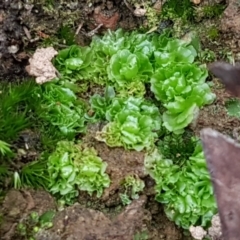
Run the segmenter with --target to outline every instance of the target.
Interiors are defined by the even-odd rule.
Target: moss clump
[[[211,26],[207,31],[207,35],[209,39],[213,41],[214,40],[216,40],[219,36],[219,31],[217,27],[215,26]]]
[[[146,15],[148,22],[148,26],[149,28],[157,26],[160,20],[159,13],[158,15],[157,11],[147,5],[145,6],[147,11],[146,14]]]
[[[163,18],[166,19],[172,19],[172,20],[180,17],[183,22],[192,21],[194,18],[194,11],[193,4],[189,1],[191,0],[184,0],[180,1],[176,0],[169,0],[163,5],[162,14]]]
[[[209,5],[203,6],[202,11],[203,13],[205,18],[210,18],[208,19],[219,17],[223,12],[225,8],[225,5],[217,4],[213,4]]]

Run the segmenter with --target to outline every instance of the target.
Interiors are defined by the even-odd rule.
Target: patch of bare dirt
[[[3,202],[0,207],[1,219],[0,229],[0,233],[1,239],[18,239],[13,237],[16,232],[16,228],[18,223],[27,216],[30,212],[35,211],[41,214],[47,211],[55,208],[55,203],[53,198],[47,192],[43,191],[26,190],[22,191],[14,190],[10,190],[5,197]]]
[[[91,127],[83,141],[97,150],[100,157],[109,164],[107,170],[112,182],[110,188],[106,189],[102,198],[91,197],[85,193],[81,193],[78,200],[80,204],[76,204],[57,213],[53,221],[54,225],[51,229],[42,231],[38,233],[37,239],[84,239],[88,240],[95,239],[115,239],[132,240],[136,233],[140,235],[146,230],[149,239],[156,240],[186,240],[191,238],[183,235],[182,230],[176,227],[174,223],[169,221],[165,215],[162,206],[154,200],[154,181],[144,174],[144,153],[132,151],[127,151],[122,148],[108,148],[105,144],[95,141],[94,134],[102,128],[96,125]],[[24,70],[32,53],[28,50],[33,50],[49,36],[54,36],[63,23],[69,23],[76,32],[76,40],[78,44],[85,45],[91,41],[91,34],[101,33],[107,29],[115,29],[119,27],[130,30],[134,29],[144,24],[144,17],[135,17],[122,0],[104,1],[93,0],[91,5],[86,1],[54,1],[54,8],[49,8],[42,3],[45,1],[31,1],[34,3],[26,3],[26,1],[13,0],[0,2],[0,80],[11,80],[28,76]],[[0,233],[1,239],[20,239],[16,232],[16,227],[18,223],[34,210],[40,214],[51,209],[56,209],[54,198],[44,191],[21,191],[11,190],[7,194],[1,207],[1,216]],[[214,80],[214,86],[213,90],[217,96],[215,103],[204,108],[200,113],[198,124],[195,130],[197,136],[202,128],[210,127],[230,135],[234,129],[240,125],[240,120],[233,117],[229,117],[225,108],[225,102],[231,97],[218,82]],[[145,189],[140,198],[133,201],[128,207],[123,207],[119,195],[123,191],[122,182],[127,175],[135,175],[145,181]],[[221,37],[221,46],[217,43],[208,39],[203,40],[204,45],[215,51],[226,46],[238,54],[240,44],[239,40],[233,38],[234,33],[226,32]],[[234,16],[229,19],[226,17],[232,6],[230,3],[221,24],[226,26],[233,25],[232,31],[236,31],[239,24],[235,22],[238,17],[234,9]],[[231,4],[237,0],[232,0]]]
[[[180,228],[177,227],[174,223],[175,222],[170,222],[167,218],[164,212],[163,206],[156,202],[156,201],[153,196],[152,196],[148,198],[147,208],[150,213],[152,217],[151,222],[148,222],[147,228],[149,233],[149,238],[147,239],[156,240],[190,240],[193,239],[189,236],[185,236]]]
[[[137,200],[133,201],[125,210],[112,220],[108,218],[101,212],[95,210],[83,208],[78,204],[67,208],[61,212],[58,213],[54,220],[54,227],[48,231],[48,236],[44,239],[54,239],[51,237],[51,233],[57,234],[60,237],[57,239],[67,239],[65,240],[82,239],[110,240],[115,240],[119,239],[124,240],[132,239],[136,231],[141,231],[141,229],[145,220],[147,221],[147,215],[145,215],[144,206],[146,202],[146,197],[142,197]],[[41,232],[37,238],[38,240],[43,239]]]
[[[85,142],[96,149],[99,155],[108,165],[107,170],[106,170],[111,179],[111,184],[109,188],[105,190],[104,194],[102,198],[103,200],[108,202],[108,206],[112,206],[112,204],[118,204],[120,200],[118,196],[118,202],[115,197],[113,203],[110,196],[117,194],[125,177],[132,175],[139,176],[137,177],[142,178],[146,176],[144,172],[144,152],[128,151],[123,148],[112,148],[108,147],[105,143],[101,143],[95,140],[95,136],[96,132],[100,130],[101,126],[98,124],[91,126],[88,131],[84,139]]]
[[[225,10],[223,14],[223,16],[221,20],[221,27],[224,32],[233,32],[236,38],[240,39],[240,17],[239,13],[240,9],[240,4],[238,0],[228,0],[228,6]]]
[[[42,229],[35,235],[36,239],[55,240],[72,240],[74,239],[89,240],[93,239],[98,240],[132,240],[138,233],[138,236],[148,236],[148,238],[138,238],[141,239],[151,239],[156,240],[160,239],[167,240],[179,240],[186,239],[176,227],[173,223],[167,220],[160,205],[156,203],[153,198],[149,203],[146,196],[143,195],[126,207],[116,216],[110,217],[100,211],[86,208],[77,203],[56,213],[53,222],[53,227],[48,229]],[[40,214],[50,210],[56,210],[54,199],[47,193],[43,191],[24,191],[11,190],[6,196],[1,208],[2,218],[0,229],[1,239],[27,239],[23,236],[19,235],[17,228],[18,223],[23,222],[29,214],[34,211]]]
[[[195,130],[194,130],[197,135],[199,136],[199,132],[204,128],[209,127],[231,136],[233,135],[233,130],[239,127],[240,125],[240,119],[235,118],[237,117],[232,117],[228,115],[225,105],[227,100],[232,99],[232,96],[227,92],[226,91],[222,84],[220,84],[215,78],[214,82],[214,86],[212,90],[216,95],[216,101],[211,105],[204,107],[200,112],[198,123]]]

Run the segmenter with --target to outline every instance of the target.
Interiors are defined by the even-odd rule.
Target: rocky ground
[[[98,130],[98,126],[93,126],[85,137],[84,141],[95,147],[102,159],[108,163],[107,171],[112,181],[111,187],[105,191],[101,199],[91,198],[86,194],[82,194],[76,204],[56,213],[53,222],[53,227],[37,234],[37,239],[68,239],[82,239],[89,240],[94,239],[115,240],[145,239],[162,240],[186,240],[192,238],[185,235],[182,230],[169,221],[164,214],[163,209],[154,199],[154,181],[145,175],[143,165],[144,157],[142,153],[132,152],[127,152],[120,148],[109,149],[105,144],[94,141],[93,135]],[[79,44],[86,45],[91,41],[92,34],[99,34],[107,29],[116,29],[120,27],[129,30],[139,28],[147,24],[142,5],[135,6],[125,1],[118,0],[108,1],[72,1],[35,1],[14,0],[0,2],[0,81],[15,81],[29,76],[25,69],[29,58],[38,46],[44,45],[49,37],[55,35],[62,24],[67,22],[71,25]],[[58,209],[55,200],[46,192],[27,189],[23,191],[10,190],[2,201],[1,210],[2,215],[1,220],[0,233],[1,239],[31,239],[20,236],[16,229],[18,222],[24,222],[28,224],[30,233],[34,227],[28,221],[28,213],[35,212],[41,214],[47,211]],[[217,42],[207,38],[203,30],[201,39],[204,48],[217,52],[227,49],[226,55],[231,51],[233,60],[240,61],[240,17],[238,13],[240,9],[239,0],[229,0],[221,20],[217,20],[221,35]],[[193,128],[197,135],[203,127],[211,127],[222,132],[232,135],[233,130],[239,126],[240,122],[235,118],[228,116],[225,109],[225,103],[230,97],[216,80],[213,89],[217,96],[215,103],[201,110],[197,125]],[[121,181],[129,174],[133,174],[144,180],[146,186],[141,196],[126,207],[120,207],[121,201],[118,194],[122,191]],[[207,19],[203,21],[200,16],[199,28],[201,32],[205,25],[213,24],[215,20]],[[160,10],[159,1],[153,1],[152,6]],[[209,2],[221,2],[217,0],[207,1],[203,0],[200,4],[209,4]],[[57,42],[59,48],[64,47],[64,43]],[[200,1],[194,1],[197,5]]]

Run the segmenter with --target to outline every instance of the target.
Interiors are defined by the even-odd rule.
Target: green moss
[[[204,63],[209,62],[214,62],[216,60],[216,56],[215,52],[209,49],[204,49],[204,50],[200,52],[199,57],[200,61]]]
[[[59,44],[58,41],[59,43],[59,39],[55,36],[51,36],[47,38],[44,38],[39,44],[40,47],[46,47],[53,46],[53,47]]]
[[[74,44],[76,43],[75,38],[75,34],[73,30],[73,28],[68,25],[62,25],[59,29],[57,33],[57,36],[60,42],[69,46]]]
[[[217,27],[215,26],[211,26],[207,31],[207,35],[209,39],[213,41],[217,39],[219,36],[219,31]]]
[[[204,14],[204,17],[207,18],[212,18],[219,17],[223,12],[225,8],[225,5],[217,4],[213,4],[209,5],[203,6],[202,10]]]
[[[148,234],[148,232],[146,231],[141,231],[143,232],[138,232],[134,235],[133,239],[136,240],[148,240],[149,239]]]
[[[191,0],[180,0],[182,1],[176,0],[168,0],[163,6],[162,12],[162,16],[164,19],[168,19],[168,18],[172,19],[181,18],[181,19],[183,22],[192,21],[194,18],[194,11],[193,4],[189,1]]]
[[[146,15],[148,22],[148,27],[151,28],[157,26],[160,20],[160,18],[156,11],[151,7],[150,8],[147,4],[146,6],[146,11],[147,9]]]
[[[75,34],[72,27],[69,25],[61,25],[57,31],[56,34],[46,38],[44,38],[40,44],[40,45],[44,47],[53,46],[59,46],[64,45],[68,46],[76,44],[76,41]]]

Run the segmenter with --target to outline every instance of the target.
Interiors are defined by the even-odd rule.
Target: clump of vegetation
[[[194,151],[190,157],[186,157],[185,164],[181,166],[174,163],[174,158],[170,159],[166,157],[156,150],[150,155],[146,156],[145,161],[145,165],[148,172],[156,182],[156,200],[164,205],[165,212],[169,219],[173,221],[178,225],[185,229],[189,229],[190,225],[196,225],[206,227],[210,224],[212,217],[217,211],[217,207],[213,193],[213,189],[211,183],[204,156],[201,146],[197,144]]]
[[[19,167],[14,171],[13,176],[13,184],[14,188],[19,189],[26,187],[31,187],[35,189],[38,188],[42,188],[46,190],[48,190],[48,186],[50,181],[50,176],[47,170],[47,162],[45,159],[41,159],[37,161],[33,161],[26,164],[21,167]]]
[[[7,142],[0,140],[0,152],[1,156],[11,156],[13,154],[11,148],[9,147],[11,147]]]
[[[160,34],[142,34],[136,31],[129,33],[120,29],[114,32],[109,31],[102,37],[95,36],[89,47],[82,47],[74,44],[60,51],[53,61],[60,75],[54,81],[38,85],[32,82],[25,86],[8,87],[1,93],[4,99],[1,103],[0,114],[3,127],[0,131],[0,139],[7,142],[0,142],[0,151],[4,157],[9,153],[11,165],[5,160],[7,166],[2,172],[13,174],[13,185],[17,188],[28,186],[45,188],[58,198],[68,204],[75,202],[80,191],[84,191],[101,197],[103,190],[110,186],[110,180],[106,172],[107,164],[100,159],[95,150],[75,141],[77,136],[85,134],[88,123],[101,122],[104,126],[96,135],[96,139],[104,142],[110,147],[123,147],[127,150],[145,151],[149,154],[155,149],[157,141],[160,152],[154,151],[152,155],[146,157],[145,166],[149,173],[156,182],[156,200],[165,204],[165,211],[169,218],[184,228],[197,224],[206,226],[216,211],[216,207],[203,153],[198,147],[190,134],[184,133],[189,124],[195,119],[200,108],[207,104],[211,104],[215,97],[206,81],[208,74],[205,67],[195,62],[199,52],[199,43],[196,38],[192,41],[170,38],[167,32]],[[18,138],[20,132],[27,128],[40,133],[41,149],[45,151],[34,159],[14,165],[14,160],[20,156],[11,155],[9,150]],[[143,181],[134,176],[129,176],[125,181],[126,192],[121,197],[124,204],[130,203],[131,199],[136,199],[144,187]],[[92,84],[97,85],[102,91],[105,87],[105,95],[97,94],[81,99],[81,92],[85,91]],[[190,18],[183,8],[173,5],[173,1],[169,0],[167,5],[172,9],[179,8],[177,14],[182,14],[188,19]],[[65,36],[69,29],[65,28],[61,34]],[[185,6],[190,1],[183,1],[180,5]],[[72,44],[71,38],[65,41]],[[83,85],[84,90],[80,89]]]
[[[226,6],[225,6],[221,4],[208,4],[202,7],[202,11],[204,15],[205,18],[211,18],[220,17],[224,10]]]
[[[62,25],[59,29],[57,33],[57,38],[61,40],[62,42],[62,44],[70,46],[76,44],[75,35],[74,30],[73,32],[73,28],[68,25]]]
[[[101,196],[104,188],[109,187],[110,183],[110,180],[108,176],[105,172],[107,165],[101,158],[97,156],[97,152],[92,148],[83,147],[80,143],[76,144],[72,142],[66,141],[62,141],[57,144],[56,149],[48,158],[47,166],[50,177],[50,181],[49,188],[51,193],[55,194],[63,200],[68,204],[73,202],[78,195],[79,190],[88,192],[91,196],[95,192],[97,193],[97,197]]]
[[[171,39],[164,34],[159,36],[155,35],[146,35],[135,32],[131,33],[125,33],[120,29],[115,32],[109,31],[103,38],[95,37],[89,47],[73,46],[64,50],[60,51],[54,62],[59,71],[68,79],[71,77],[71,82],[76,82],[84,80],[91,81],[107,86],[112,86],[119,97],[127,97],[131,96],[143,97],[146,91],[146,84],[151,83],[151,89],[158,100],[162,103],[166,110],[163,114],[163,125],[170,131],[177,133],[181,133],[188,124],[193,120],[199,109],[206,104],[212,103],[215,97],[205,81],[208,74],[205,67],[193,64],[194,60],[197,55],[197,50],[193,47],[192,42],[186,42],[176,39]],[[181,78],[181,86],[178,84]]]
[[[137,151],[143,150],[144,148],[149,149],[153,147],[154,143],[157,138],[157,131],[159,131],[161,127],[161,117],[157,107],[141,98],[130,97],[126,99],[116,98],[113,101],[106,111],[105,117],[109,122],[102,130],[97,136],[98,140],[106,142],[108,146],[115,147],[124,146],[125,149],[133,149]]]
[[[162,155],[167,159],[172,159],[174,163],[180,166],[184,165],[186,160],[194,153],[195,148],[197,140],[195,140],[194,135],[191,131],[188,130],[183,133],[184,134],[176,135],[172,133],[165,134],[162,139],[160,139],[157,145],[158,148]]]
[[[25,162],[21,162],[20,151],[24,156],[27,150],[22,149],[15,155],[15,146],[20,140],[20,134],[23,130],[30,129],[40,132],[39,137],[44,149],[48,151],[54,147],[53,143],[62,139],[73,139],[77,133],[83,132],[85,128],[84,107],[81,101],[77,100],[74,92],[69,89],[56,84],[55,82],[47,83],[40,86],[30,80],[19,84],[1,85],[2,89],[2,97],[0,115],[2,115],[1,121],[2,125],[0,132],[1,138],[6,140],[1,142],[0,148],[2,153],[0,157],[2,163],[1,170],[2,176],[7,176],[12,180],[11,184],[16,188],[20,188],[30,186],[35,188],[42,187],[48,189],[49,176],[46,170],[46,160],[44,157],[37,160],[34,158],[29,162],[23,159],[21,159]],[[57,140],[53,138],[57,136]]]
[[[138,232],[134,235],[133,240],[148,240],[149,239],[148,232],[144,231],[140,232]]]
[[[145,186],[144,181],[139,178],[137,177],[139,176],[128,175],[124,180],[122,184],[124,187],[125,188],[125,192],[122,194],[120,194],[120,198],[121,198],[123,204],[126,205],[130,204],[132,200],[140,198],[139,197],[139,193],[142,192]]]
[[[216,60],[216,56],[215,52],[211,51],[213,50],[207,49],[202,50],[199,54],[199,60],[202,62],[214,62]]]
[[[230,100],[226,103],[226,105],[227,111],[229,115],[230,116],[231,116],[235,117],[240,118],[240,101],[237,99],[232,99]]]
[[[30,81],[26,81],[21,84],[6,84],[2,83],[0,87],[0,93],[1,97],[0,106],[0,139],[1,139],[7,142],[10,142],[17,138],[19,132],[26,128],[30,126],[31,122],[29,114],[30,110],[29,103],[28,105],[29,96],[32,93],[33,89],[34,82]]]
[[[161,14],[163,18],[168,19],[170,18],[171,19],[181,18],[181,21],[192,21],[194,18],[194,9],[193,4],[191,1],[187,0],[178,1],[174,0],[167,0],[164,4],[162,9],[162,13]]]
[[[198,113],[200,107],[204,105],[212,103],[215,99],[215,95],[211,92],[210,88],[206,82],[205,84],[205,80],[207,76],[207,71],[204,69],[202,69],[193,64],[184,64],[179,64],[169,65],[164,68],[159,68],[153,76],[151,80],[151,89],[154,93],[157,99],[161,101],[166,110],[163,114],[163,124],[169,131],[177,133],[182,133],[184,128],[190,124]]]
[[[40,120],[50,123],[53,126],[57,127],[62,134],[73,137],[77,133],[83,132],[85,128],[85,121],[84,116],[85,112],[83,103],[81,101],[77,100],[77,96],[75,94],[71,89],[57,85],[53,83],[45,83],[45,84],[36,88],[32,95],[32,97],[37,104],[34,107],[36,113]]]
[[[219,37],[219,31],[217,27],[215,26],[211,26],[207,31],[207,36],[208,36],[210,40],[214,41],[215,40]]]
[[[4,164],[4,159],[10,159],[15,156],[11,149],[11,145],[7,143],[4,141],[0,140],[0,159],[1,163],[0,168],[0,185],[3,185],[4,183],[4,179],[8,177],[9,175],[9,167],[5,162]],[[1,190],[0,193],[1,195]]]
[[[35,235],[40,231],[44,229],[44,230],[52,227],[53,225],[53,223],[52,222],[55,215],[55,212],[53,211],[48,211],[40,215],[36,212],[32,212],[28,215],[26,219],[25,219],[17,225],[17,234],[26,239],[34,239]]]
[[[161,18],[161,14],[160,14],[154,9],[147,4],[144,5],[146,10],[147,24],[148,28],[151,28],[149,29],[156,27],[158,25]]]

